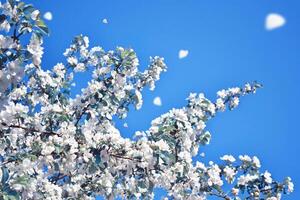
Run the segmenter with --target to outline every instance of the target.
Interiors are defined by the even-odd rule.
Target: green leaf
[[[14,182],[16,184],[20,184],[26,186],[27,185],[29,181],[29,177],[27,175],[23,175],[25,176],[17,177]]]
[[[98,169],[96,163],[92,162],[91,163],[88,169],[88,172],[92,174],[96,172]]]
[[[53,165],[53,167],[55,171],[59,171],[60,170],[59,165],[57,162],[54,162]]]
[[[8,193],[10,194],[4,193],[3,198],[3,200],[19,200],[20,199],[18,194],[16,193]]]
[[[36,26],[43,34],[48,35],[49,35],[49,30],[47,26],[46,25],[43,20],[39,19],[36,21]]]
[[[169,154],[168,152],[161,152],[160,154],[160,158],[165,162],[163,163],[168,164],[170,159]]]
[[[64,121],[69,121],[69,116],[67,115],[60,115],[59,118],[59,120],[63,122]]]
[[[25,13],[29,13],[30,14],[36,9],[30,4],[25,5],[23,8],[23,12]]]
[[[12,8],[13,8],[15,4],[15,0],[8,0],[9,3]]]
[[[25,3],[23,2],[19,2],[17,6],[18,9],[23,10],[23,9],[25,5]]]
[[[33,142],[32,147],[32,153],[35,154],[39,154],[42,149],[41,144],[40,146],[39,142],[35,142],[37,141]]]
[[[139,189],[140,188],[144,188],[142,189],[147,188],[147,186],[145,182],[143,181],[139,181],[138,184]]]
[[[200,144],[205,145],[209,144],[211,137],[211,135],[207,130],[204,134],[200,135],[199,140]]]

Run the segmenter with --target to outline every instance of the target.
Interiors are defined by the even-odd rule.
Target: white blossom
[[[267,171],[265,171],[265,173],[263,175],[266,183],[271,184],[272,182],[271,174]]]
[[[33,35],[33,37],[31,37],[30,43],[27,47],[27,49],[33,56],[33,63],[38,66],[39,65],[41,64],[41,60],[43,53],[43,47],[41,46],[42,42],[39,38]]]
[[[0,25],[0,30],[5,30],[3,31],[9,32],[11,27],[8,21],[6,20],[4,20]]]
[[[258,177],[257,175],[252,175],[248,174],[246,175],[241,175],[238,179],[238,185],[244,186],[249,184],[249,182],[253,181],[259,178]]]
[[[161,139],[162,140],[160,140],[156,142],[155,143],[156,147],[157,145],[159,149],[163,151],[170,151],[169,144],[168,146],[167,142]]]
[[[252,159],[253,164],[256,168],[260,168],[261,166],[260,161],[255,155]]]
[[[221,186],[223,185],[223,181],[222,181],[220,176],[221,170],[218,166],[219,165],[212,165],[210,169],[207,170],[208,176],[209,176],[208,183],[209,186],[218,185],[216,186]]]
[[[227,181],[231,183],[232,181],[233,183],[234,177],[236,173],[235,169],[228,166],[226,166],[223,170],[225,174],[226,178]]]
[[[226,161],[227,161],[232,163],[236,161],[236,159],[231,155],[225,155],[219,159]]]
[[[287,191],[290,193],[294,191],[294,186],[293,182],[292,182],[290,177],[288,177],[285,179],[285,183],[287,186]]]
[[[239,158],[241,161],[246,162],[250,162],[253,160],[247,155],[240,155]]]
[[[76,57],[68,57],[68,59],[67,60],[70,65],[75,66],[77,65],[78,61]]]

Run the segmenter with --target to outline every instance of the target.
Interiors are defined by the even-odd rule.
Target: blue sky
[[[206,154],[205,161],[218,159],[222,154],[231,154],[236,155],[243,154],[256,155],[260,158],[264,169],[268,169],[272,173],[274,178],[280,180],[287,176],[291,176],[295,184],[295,193],[283,197],[290,200],[300,199],[298,188],[300,184],[299,161],[300,144],[299,128],[300,68],[300,2],[293,0],[280,1],[276,0],[228,0],[224,1],[210,0],[153,0],[149,1],[141,0],[74,0],[70,1],[48,0],[32,0],[27,2],[32,3],[43,12],[51,11],[54,19],[48,23],[52,35],[44,40],[45,54],[43,60],[43,67],[50,68],[58,62],[64,61],[62,54],[74,36],[82,33],[90,37],[91,45],[101,45],[105,50],[113,49],[117,46],[131,47],[137,52],[141,65],[141,70],[146,67],[150,56],[160,55],[164,57],[168,67],[168,72],[163,74],[154,92],[144,91],[144,107],[139,111],[131,111],[126,121],[130,128],[124,128],[118,123],[125,137],[131,137],[136,130],[144,130],[148,128],[152,119],[174,107],[181,107],[185,105],[185,99],[190,92],[204,92],[209,98],[214,99],[216,92],[220,89],[235,86],[239,86],[246,82],[256,80],[265,86],[254,95],[243,98],[238,109],[220,114],[213,120],[209,121],[208,128],[212,134],[212,140],[210,145],[200,150]],[[264,27],[265,18],[268,14],[273,12],[281,14],[286,18],[287,22],[285,26],[272,31],[266,31]],[[178,59],[178,53],[179,49],[189,49],[189,55],[184,59]],[[153,106],[152,101],[155,96],[160,96],[163,103],[162,107]],[[86,85],[87,77],[82,76],[78,88]],[[105,25],[101,22],[103,18],[107,18],[109,23]]]

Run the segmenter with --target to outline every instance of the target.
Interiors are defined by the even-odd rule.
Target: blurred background
[[[158,55],[164,57],[168,67],[167,73],[163,73],[153,92],[145,89],[143,94],[144,104],[141,110],[137,111],[132,109],[125,120],[117,121],[117,125],[121,131],[124,137],[132,137],[135,131],[148,129],[152,120],[174,107],[179,108],[186,104],[186,98],[190,92],[204,92],[210,99],[215,100],[217,90],[229,87],[240,86],[247,82],[258,81],[265,86],[254,95],[242,98],[240,106],[235,111],[222,113],[208,123],[208,129],[212,134],[211,144],[201,149],[199,153],[205,152],[205,157],[196,157],[207,164],[209,160],[216,160],[224,154],[231,154],[237,156],[241,154],[257,155],[260,159],[262,164],[262,170],[269,170],[275,179],[283,180],[285,176],[291,176],[295,184],[295,192],[282,198],[289,200],[300,199],[300,193],[298,188],[300,184],[299,159],[300,147],[299,143],[300,108],[299,104],[300,94],[300,1],[290,0],[281,1],[277,0],[229,0],[225,1],[209,0],[188,0],[184,1],[168,0],[84,0],[61,1],[57,0],[28,0],[27,3],[32,3],[43,12],[52,12],[52,20],[46,21],[52,33],[44,42],[45,52],[42,65],[45,68],[51,68],[58,62],[65,62],[63,55],[64,50],[68,47],[73,37],[81,33],[90,37],[90,46],[101,46],[106,50],[113,49],[117,46],[130,47],[136,51],[141,63],[140,70],[145,69],[149,62],[149,56]],[[85,87],[90,77],[85,74],[75,79],[79,81],[74,89],[74,94],[80,92],[80,88]],[[156,200],[165,192],[158,189]],[[154,106],[153,101],[154,97],[160,97],[161,103],[157,100]],[[127,123],[128,127],[124,127],[123,123]]]

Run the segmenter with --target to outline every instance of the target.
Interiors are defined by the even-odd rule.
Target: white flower
[[[256,175],[252,175],[249,174],[245,175],[241,175],[238,179],[238,185],[244,186],[248,184],[248,183],[257,179],[258,179],[258,176]]]
[[[224,99],[218,98],[216,102],[216,105],[217,109],[222,110],[220,111],[224,111],[226,107],[223,100]]]
[[[85,47],[89,47],[89,38],[86,36],[83,37],[84,45]]]
[[[294,191],[294,184],[291,182],[289,182],[288,185],[288,192],[290,192],[290,193]]]
[[[255,156],[252,158],[253,165],[257,168],[260,168],[261,166],[259,159]]]
[[[30,40],[30,43],[27,47],[27,49],[32,55],[34,65],[38,66],[39,64],[40,66],[42,56],[43,54],[43,47],[41,46],[42,42],[42,40],[40,40],[37,36],[33,35]]]
[[[56,149],[52,146],[48,145],[44,145],[41,152],[42,155],[49,155]]]
[[[68,57],[67,60],[68,63],[73,66],[77,65],[78,61],[76,57],[70,56],[72,57]]]
[[[108,55],[104,55],[102,58],[105,63],[107,63],[110,59],[110,57]]]
[[[187,151],[181,151],[178,155],[178,157],[182,159],[183,160],[185,160],[185,162],[190,163],[192,162],[191,154]]]
[[[63,110],[60,105],[56,104],[52,104],[54,105],[49,106],[52,111],[55,112],[62,112]]]
[[[206,171],[206,167],[205,166],[202,162],[196,161],[196,163],[195,167],[201,169],[201,170]]]
[[[20,98],[25,96],[27,91],[27,88],[24,86],[20,86],[19,88],[15,88],[10,95],[10,98],[14,100],[16,100],[20,99]],[[1,75],[0,77],[1,79]]]
[[[222,181],[220,176],[221,170],[218,165],[214,164],[215,165],[212,165],[210,169],[207,170],[208,175],[209,177],[208,181],[208,185],[211,186],[216,185],[221,186],[223,185],[223,181]]]
[[[140,131],[136,131],[134,135],[136,136],[134,137],[144,137],[147,135],[145,133]]]
[[[78,63],[74,69],[75,72],[83,72],[85,69],[85,65],[82,63]]]
[[[0,47],[4,49],[8,49],[16,47],[16,45],[17,45],[11,37],[6,37],[2,35],[0,35]]]
[[[252,161],[250,157],[247,155],[243,155],[245,156],[240,155],[239,158],[241,161],[246,162],[251,162]]]
[[[233,87],[235,88],[230,88],[229,91],[232,95],[236,95],[240,93],[241,91],[242,90],[238,87]]]
[[[142,106],[143,103],[142,96],[141,92],[137,90],[135,90],[136,100],[136,105],[135,106],[138,111]]]
[[[22,162],[23,167],[26,168],[30,167],[31,161],[27,158],[25,158]]]
[[[226,161],[233,163],[234,161],[235,163],[235,158],[231,155],[225,155],[219,159]]]
[[[179,121],[186,122],[188,121],[188,119],[187,115],[184,110],[180,109],[172,109],[170,112],[170,116]]]
[[[53,68],[53,70],[59,77],[63,78],[65,74],[65,70],[66,70],[64,65],[61,63],[56,64]]]
[[[235,173],[236,175],[235,169],[228,166],[226,166],[223,170],[225,174],[225,179],[230,183],[232,183],[234,179]]]
[[[265,171],[265,173],[263,175],[265,179],[265,182],[269,184],[273,183],[272,182],[271,174],[267,171]]]
[[[280,200],[276,197],[269,197],[265,200]]]
[[[5,30],[3,31],[9,32],[11,27],[8,21],[6,20],[4,20],[0,25],[0,30]]]
[[[156,142],[155,143],[156,147],[157,145],[161,151],[166,151],[170,152],[170,150],[169,146],[167,142],[161,139],[162,140],[160,140]]]
[[[247,83],[244,88],[245,88],[246,93],[247,92],[250,92],[252,89],[251,85],[248,83]]]
[[[83,157],[84,161],[86,162],[90,161],[88,160],[93,157],[93,154],[89,153],[91,152],[85,151],[84,150]]]
[[[223,90],[218,91],[217,94],[219,97],[224,99],[227,95],[227,91],[223,89]]]
[[[290,193],[294,191],[294,186],[293,182],[292,182],[290,177],[288,177],[285,179],[285,183],[287,186],[288,192]]]
[[[239,98],[237,97],[233,97],[231,101],[230,102],[230,106],[233,108],[237,107],[239,103]]]

